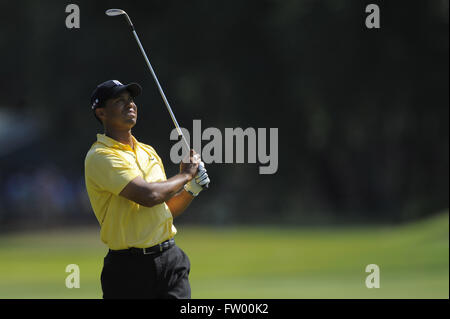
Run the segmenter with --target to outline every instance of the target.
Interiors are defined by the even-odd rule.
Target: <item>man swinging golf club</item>
[[[190,298],[191,294],[189,281],[190,263],[188,257],[175,243],[174,238],[176,231],[172,219],[181,214],[210,181],[205,168],[195,151],[190,150],[189,159],[180,163],[179,174],[167,179],[161,158],[151,146],[138,142],[131,132],[137,121],[138,109],[133,99],[142,92],[140,85],[135,83],[124,85],[118,81],[112,80],[100,84],[94,91],[91,98],[91,106],[95,116],[103,124],[104,134],[97,134],[97,140],[88,151],[85,161],[85,178],[88,195],[94,212],[101,226],[101,239],[110,249],[105,258],[101,278],[101,282],[104,298],[159,298]]]
[[[195,196],[208,186],[210,181],[204,165],[196,152],[190,149],[189,156],[180,165],[180,173],[167,180],[161,159],[152,147],[139,142],[132,136],[131,131],[137,120],[137,107],[133,99],[141,93],[141,87],[135,83],[123,85],[118,81],[112,80],[98,85],[91,97],[91,106],[97,119],[103,124],[105,134],[97,135],[97,140],[90,149],[85,160],[85,172],[86,186],[93,210],[101,226],[101,237],[110,249],[105,259],[101,277],[101,281],[104,298],[190,298],[191,294],[189,280],[190,262],[185,253],[175,245],[174,238],[176,231],[172,220],[184,211]],[[110,9],[105,12],[109,16],[124,16],[129,25],[172,120],[187,149],[189,145],[180,128],[151,64],[127,13],[120,9]]]

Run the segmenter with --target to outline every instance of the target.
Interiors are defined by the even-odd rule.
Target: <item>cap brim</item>
[[[114,88],[115,90],[114,97],[115,97],[121,93],[126,90],[129,92],[132,97],[136,97],[140,95],[142,91],[142,90],[141,86],[137,83],[132,83],[125,85],[116,87]]]
[[[142,87],[137,83],[131,83],[127,85],[125,85],[125,89],[129,91],[133,98],[140,95],[142,91]]]

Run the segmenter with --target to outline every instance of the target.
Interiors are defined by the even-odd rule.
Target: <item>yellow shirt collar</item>
[[[124,144],[109,137],[104,134],[97,134],[97,141],[107,146],[112,148],[116,148],[126,150],[130,150],[131,148],[131,146],[127,144]],[[138,144],[138,141],[132,136],[133,143],[135,147],[135,149]]]

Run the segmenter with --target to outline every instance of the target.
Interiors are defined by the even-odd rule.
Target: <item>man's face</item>
[[[96,111],[97,116],[101,119],[106,127],[120,129],[131,129],[136,124],[137,118],[137,107],[134,102],[128,91],[124,91],[118,96],[114,98],[106,100],[104,108],[98,108]]]

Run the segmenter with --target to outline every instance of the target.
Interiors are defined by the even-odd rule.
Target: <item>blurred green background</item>
[[[189,226],[179,227],[179,233],[176,237],[178,245],[189,255],[191,262],[191,285],[193,298],[442,298],[449,298],[449,213],[445,212],[429,219],[400,226],[353,227],[333,228],[253,227],[213,228]],[[19,233],[0,236],[0,298],[101,298],[100,277],[102,264],[106,249],[98,238],[98,229],[74,229],[56,231]],[[365,285],[366,274],[365,267],[369,264],[377,264],[380,269],[380,288],[367,289]],[[77,264],[80,268],[80,288],[67,289],[65,285],[67,264]]]
[[[367,2],[358,0],[245,0],[211,1],[203,0],[95,1],[79,0],[81,29],[66,29],[66,3],[56,0],[37,1],[33,0],[0,1],[6,15],[2,23],[15,27],[0,29],[0,42],[9,44],[1,51],[2,70],[0,112],[0,231],[78,224],[96,224],[84,186],[84,159],[97,134],[104,132],[90,110],[90,95],[99,83],[111,79],[142,84],[143,94],[136,99],[140,118],[132,132],[138,140],[153,146],[162,159],[168,176],[178,173],[178,163],[171,163],[170,151],[175,142],[168,139],[173,125],[135,40],[123,19],[106,17],[105,9],[116,7],[126,10],[130,16],[180,124],[192,133],[193,119],[201,120],[203,130],[212,126],[224,133],[226,128],[278,128],[278,171],[272,175],[259,175],[260,164],[206,163],[212,182],[209,191],[191,206],[191,214],[182,215],[178,223],[222,226],[285,223],[298,225],[400,223],[417,220],[449,208],[449,93],[448,0],[379,1],[381,29],[367,29],[365,25]]]

